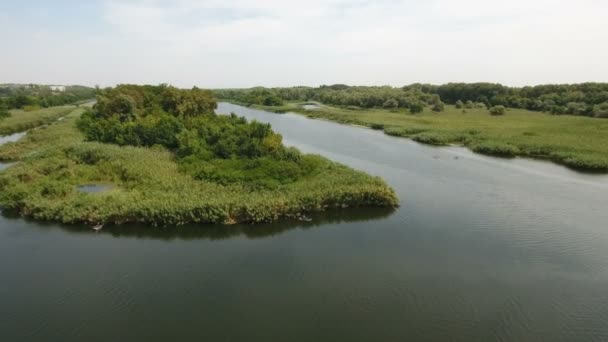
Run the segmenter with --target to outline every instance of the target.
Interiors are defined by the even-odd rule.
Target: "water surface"
[[[2,145],[11,142],[16,142],[27,134],[27,132],[19,132],[21,133],[17,133],[9,135],[4,136],[0,136],[0,145]]]
[[[479,156],[461,148],[435,148],[384,135],[377,131],[351,127],[291,114],[277,115],[221,103],[219,112],[232,112],[272,124],[284,136],[285,142],[309,153],[317,153],[386,179],[401,197],[402,205],[397,210],[377,209],[335,211],[314,216],[312,222],[291,221],[257,226],[194,226],[166,229],[138,226],[105,228],[97,234],[88,227],[39,224],[8,216],[0,218],[0,341],[71,341],[94,340],[157,341],[176,340],[253,341],[608,341],[608,176],[580,174],[554,164],[523,159],[508,160]]]
[[[86,185],[81,185],[77,187],[78,192],[89,193],[99,193],[107,191],[112,189],[112,185],[100,184],[84,184]]]

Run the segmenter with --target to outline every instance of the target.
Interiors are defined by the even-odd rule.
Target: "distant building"
[[[49,86],[52,91],[63,92],[67,89],[66,88],[65,86],[57,85],[51,85]]]

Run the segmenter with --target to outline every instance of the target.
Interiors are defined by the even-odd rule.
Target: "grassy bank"
[[[320,118],[347,124],[360,125],[380,130],[390,135],[410,138],[421,143],[437,145],[457,144],[465,146],[478,153],[506,157],[524,156],[549,160],[579,170],[602,172],[608,172],[608,120],[566,115],[554,115],[518,109],[508,109],[504,116],[490,116],[487,109],[459,109],[447,105],[444,112],[436,113],[427,108],[422,113],[413,115],[404,109],[395,110],[375,109],[353,110],[322,105],[318,110],[304,110],[301,103],[289,103],[279,107],[253,106],[262,109],[277,112],[293,112],[300,113],[312,118]]]
[[[0,146],[0,160],[20,162],[0,173],[0,206],[31,218],[69,223],[142,223],[160,225],[177,225],[189,223],[216,223],[267,222],[286,217],[297,217],[303,213],[350,206],[394,206],[398,203],[395,194],[382,180],[351,169],[318,156],[309,156],[317,160],[319,167],[315,172],[295,182],[270,190],[253,190],[238,184],[226,185],[194,178],[180,169],[174,154],[161,147],[150,148],[115,145],[84,141],[82,133],[74,127],[82,109],[75,109],[64,120],[31,132],[19,142]],[[81,193],[77,186],[85,184],[110,184],[112,189],[99,193]]]
[[[75,106],[60,106],[58,107],[53,107],[40,109],[32,111],[14,110],[11,111],[11,116],[0,120],[0,136],[21,132],[53,122],[62,117],[65,116],[74,110]]]

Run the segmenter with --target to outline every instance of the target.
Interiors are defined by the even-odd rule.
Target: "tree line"
[[[317,101],[325,104],[354,109],[361,108],[406,108],[415,113],[420,112],[425,106],[430,106],[432,110],[439,112],[443,110],[445,104],[454,105],[460,108],[492,108],[498,106],[559,114],[566,114],[608,118],[608,83],[592,83],[530,86],[526,87],[510,87],[499,84],[487,83],[450,83],[444,85],[414,84],[402,87],[378,86],[350,86],[339,84],[315,87],[264,88],[260,87],[248,89],[223,89],[214,91],[218,98],[234,100],[248,105],[278,106],[291,101]]]
[[[96,93],[96,89],[82,86],[66,86],[64,90],[60,91],[54,91],[50,86],[42,85],[0,85],[0,117],[11,109],[20,109],[31,110],[39,108],[43,108],[66,105],[94,98]]]

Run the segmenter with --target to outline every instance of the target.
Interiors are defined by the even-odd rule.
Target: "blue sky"
[[[608,82],[608,32],[608,2],[603,0],[562,1],[558,0],[425,0],[312,0],[304,1],[272,0],[147,0],[39,1],[23,0],[0,2],[0,28],[3,49],[0,55],[0,83],[6,82],[111,85],[119,83],[171,83],[179,86],[224,87],[314,85],[334,83],[402,85],[417,82],[441,83],[486,81],[517,85],[595,81]]]

